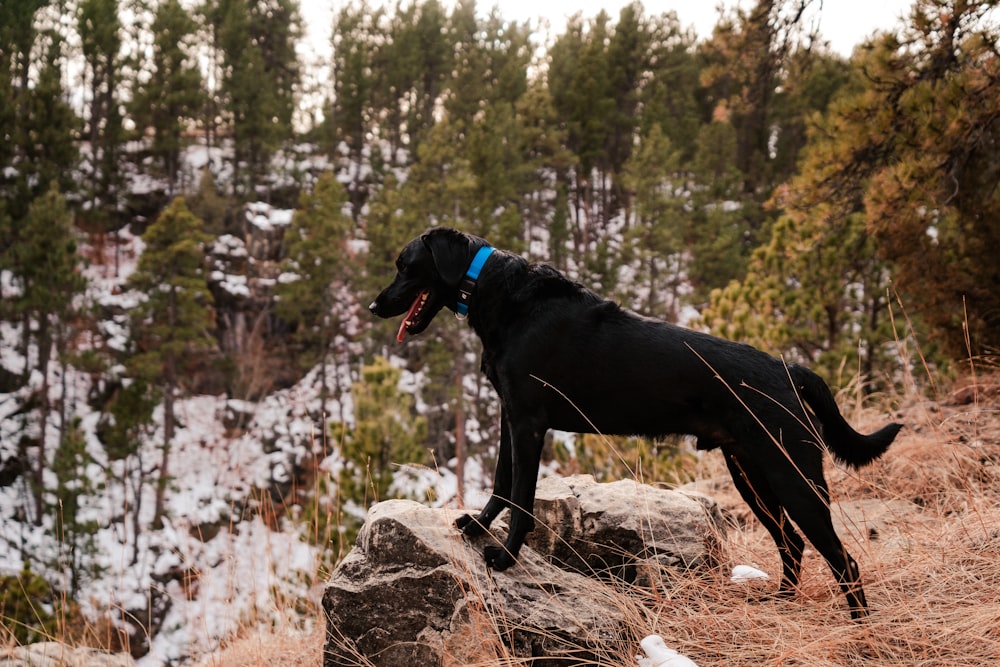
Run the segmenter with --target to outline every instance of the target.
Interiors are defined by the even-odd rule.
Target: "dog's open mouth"
[[[431,292],[428,290],[422,290],[417,296],[400,325],[397,335],[397,342],[403,342],[411,327],[418,323],[420,315],[430,296]]]

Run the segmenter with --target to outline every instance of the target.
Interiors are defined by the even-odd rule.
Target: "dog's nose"
[[[368,308],[371,313],[375,314],[378,305],[376,300],[371,303]]]

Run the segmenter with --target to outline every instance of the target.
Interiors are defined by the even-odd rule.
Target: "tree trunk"
[[[167,382],[164,391],[164,401],[163,405],[164,415],[162,457],[157,481],[152,526],[155,530],[163,527],[163,517],[165,513],[165,492],[169,482],[169,459],[174,429],[174,387],[171,382]]]
[[[456,389],[455,430],[456,482],[457,480],[456,499],[457,507],[461,509],[464,505],[465,485],[464,475],[466,442],[465,419],[463,396],[463,373],[458,372],[455,379]]]
[[[47,466],[46,453],[47,425],[50,412],[48,364],[51,354],[52,345],[50,327],[45,313],[39,319],[38,346],[38,368],[42,377],[39,406],[40,432],[38,446],[38,458],[34,477],[33,492],[36,512],[35,519],[35,526],[41,526],[44,513],[44,473]]]

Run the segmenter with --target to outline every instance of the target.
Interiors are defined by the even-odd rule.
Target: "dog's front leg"
[[[530,425],[516,425],[511,429],[512,479],[510,501],[511,513],[510,530],[504,546],[487,546],[484,551],[484,556],[488,565],[498,571],[506,570],[514,564],[527,535],[534,527],[533,509],[541,451],[543,446],[545,429]]]
[[[501,511],[510,505],[511,491],[511,474],[512,462],[511,433],[506,409],[501,411],[501,429],[499,447],[492,495],[483,510],[475,517],[469,514],[463,515],[456,520],[456,525],[466,536],[475,537],[484,534],[492,522]]]

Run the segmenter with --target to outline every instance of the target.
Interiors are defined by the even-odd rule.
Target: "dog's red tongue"
[[[422,307],[426,297],[424,292],[421,292],[416,298],[401,323],[397,335],[397,341],[401,343],[405,339],[407,332],[407,326],[411,323],[411,319]]]

